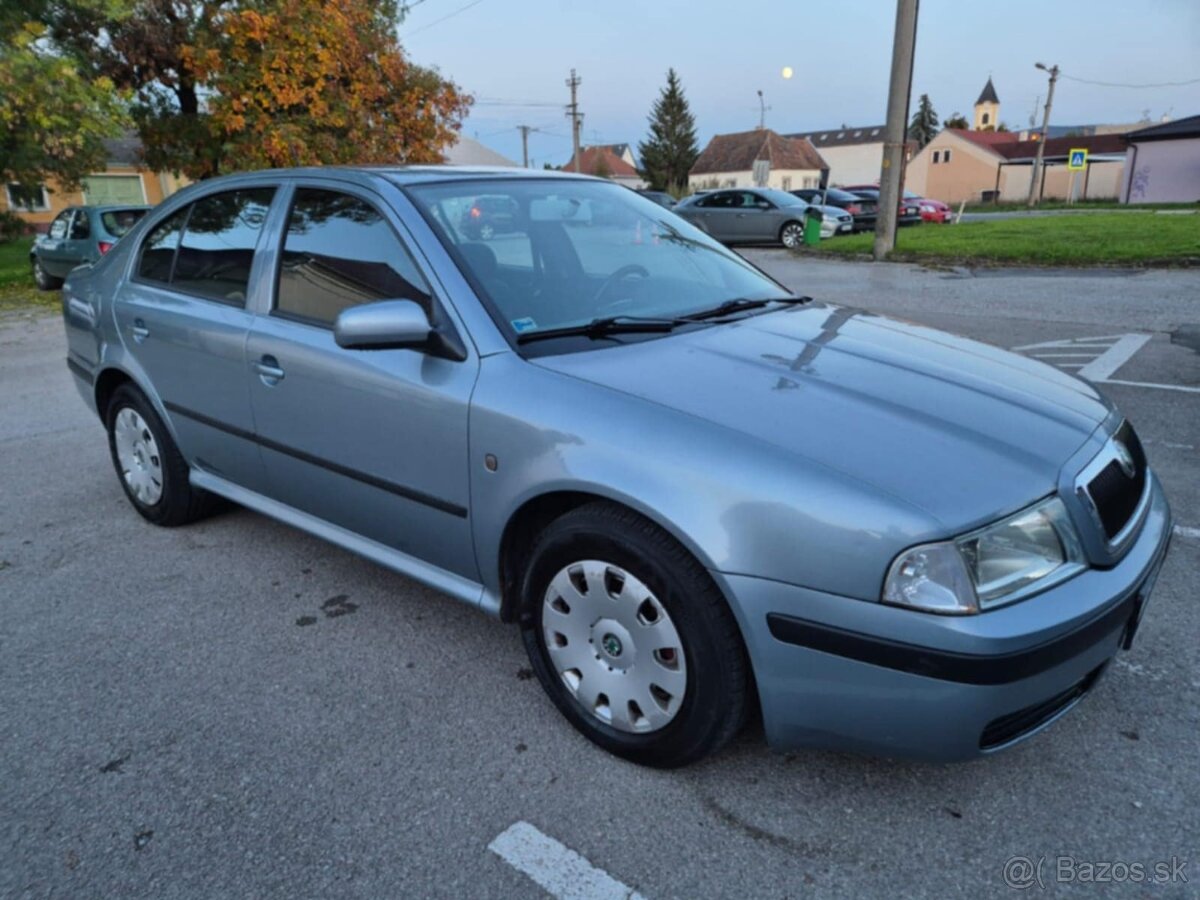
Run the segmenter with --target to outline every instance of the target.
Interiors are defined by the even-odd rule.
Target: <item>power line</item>
[[[1139,84],[1116,83],[1085,79],[1062,73],[1059,77],[1073,81],[1091,85],[1117,88],[1144,89],[1187,86],[1200,83],[1200,78],[1181,81]]]
[[[480,4],[484,0],[472,0],[472,2],[458,8],[444,16],[434,20],[419,28],[413,30],[406,33],[406,37],[410,37],[458,15]]]

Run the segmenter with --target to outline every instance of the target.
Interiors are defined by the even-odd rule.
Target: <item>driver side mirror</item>
[[[398,299],[380,301],[349,307],[341,311],[334,322],[334,339],[341,348],[361,350],[414,349],[460,361],[466,358],[465,351],[455,334],[448,336],[434,326],[423,308],[413,300]]]

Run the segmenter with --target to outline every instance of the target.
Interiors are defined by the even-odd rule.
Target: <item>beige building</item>
[[[1027,198],[1039,140],[1021,140],[1018,134],[945,129],[913,158],[906,171],[905,187],[918,194],[950,204],[987,201],[1018,202]],[[1081,199],[1118,198],[1123,180],[1125,157],[1125,138],[1117,133],[1053,138],[1045,142],[1039,196],[1045,199]],[[1085,170],[1072,174],[1066,164],[1073,149],[1088,150],[1088,162]]]
[[[80,191],[63,191],[54,184],[41,185],[32,192],[23,191],[16,185],[6,185],[0,196],[0,210],[11,211],[40,231],[45,231],[56,215],[66,207],[74,205],[155,205],[188,183],[187,180],[165,173],[155,173],[145,168],[141,161],[141,143],[135,136],[104,141],[108,157],[105,169],[87,176]]]
[[[769,129],[757,129],[753,131],[714,136],[697,160],[689,174],[689,188],[693,190],[740,187],[769,187],[784,190],[793,190],[820,186],[823,174],[828,172],[828,165],[809,140],[785,137]]]

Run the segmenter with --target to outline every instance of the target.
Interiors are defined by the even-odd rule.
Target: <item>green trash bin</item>
[[[804,231],[804,243],[810,246],[814,246],[818,244],[821,238],[821,230],[823,221],[823,217],[820,210],[810,206],[806,212],[806,219]]]

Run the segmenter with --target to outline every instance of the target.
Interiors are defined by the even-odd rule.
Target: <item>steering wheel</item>
[[[643,266],[636,264],[628,264],[620,268],[607,277],[593,297],[593,304],[601,308],[615,304],[611,303],[602,305],[601,302],[606,296],[611,291],[624,280],[634,277],[644,279],[650,277],[649,271]]]

